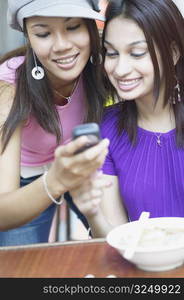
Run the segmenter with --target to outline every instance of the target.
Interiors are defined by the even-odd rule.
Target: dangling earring
[[[177,83],[175,87],[177,95],[177,101],[180,102],[181,102],[181,94],[179,82],[177,79]]]
[[[44,73],[44,69],[41,67],[37,65],[36,58],[34,51],[33,50],[33,55],[35,66],[32,70],[31,75],[32,73],[32,77],[36,80],[40,80],[43,79],[45,74]]]
[[[103,60],[102,56],[99,52],[99,55],[98,62],[95,58],[95,62],[96,61],[99,63],[97,64],[102,64]],[[97,65],[96,64],[94,61],[94,59],[92,55],[91,54],[90,59],[91,64]]]
[[[176,104],[176,101],[181,102],[181,94],[180,85],[178,80],[176,76],[176,84],[174,88],[174,95],[172,101],[173,99],[172,103],[175,104]]]

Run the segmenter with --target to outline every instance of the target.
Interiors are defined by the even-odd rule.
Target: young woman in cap
[[[74,141],[70,141],[73,127],[84,122],[100,121],[104,102],[101,74],[100,43],[95,19],[103,20],[98,9],[98,1],[76,0],[36,0],[32,1],[24,0],[8,0],[8,16],[11,27],[24,32],[27,42],[26,48],[10,54],[1,59],[0,72],[0,108],[1,140],[0,147],[1,151],[0,160],[0,246],[47,242],[51,224],[57,203],[61,203],[59,197],[77,186],[102,164],[107,153],[108,141],[104,139],[96,146],[79,154],[74,155],[75,151],[88,142],[87,137],[82,137]]]
[[[106,11],[106,19],[102,41],[104,46],[105,61],[104,66],[109,79],[108,83],[111,94],[118,96],[121,102],[107,109],[101,126],[102,136],[107,137],[110,141],[109,151],[102,169],[104,174],[97,180],[84,182],[78,191],[72,192],[73,199],[81,211],[86,215],[94,237],[105,236],[113,226],[138,219],[142,211],[150,211],[150,217],[184,217],[184,109],[184,41],[183,37],[184,25],[182,16],[172,0],[111,0]],[[103,180],[112,180],[112,185],[102,193],[98,186],[103,186]],[[96,207],[94,207],[94,199],[96,199]]]

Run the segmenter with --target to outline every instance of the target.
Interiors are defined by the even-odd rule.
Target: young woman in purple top
[[[106,13],[106,21],[103,34],[104,58],[105,70],[108,78],[107,83],[111,95],[119,99],[119,103],[107,109],[101,127],[102,135],[110,140],[109,152],[103,167],[103,174],[96,179],[85,181],[78,191],[76,189],[72,194],[75,202],[88,219],[94,237],[105,236],[113,226],[138,219],[142,211],[150,211],[150,217],[162,217],[167,216],[184,217],[184,72],[184,24],[182,15],[175,5],[171,0],[116,0],[109,3]],[[110,188],[102,189],[108,179],[111,183]]]
[[[75,151],[88,142],[86,136],[65,145],[71,137],[72,128],[81,123],[100,120],[105,99],[103,95],[103,89],[101,76],[100,41],[95,19],[103,20],[105,18],[99,12],[97,0],[60,0],[56,1],[48,0],[8,0],[8,14],[11,27],[24,33],[28,45],[20,51],[16,51],[0,60],[0,124],[1,128],[0,157],[0,246],[14,245],[47,242],[53,217],[57,205],[61,202],[59,198],[72,188],[77,187],[97,169],[103,162],[107,152],[108,140],[104,140],[94,147],[94,152],[90,149],[74,156]],[[77,208],[76,213],[85,221]],[[72,200],[67,193],[67,199]]]

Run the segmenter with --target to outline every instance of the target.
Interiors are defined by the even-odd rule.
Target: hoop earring
[[[96,58],[94,61],[94,58],[91,54],[90,59],[91,64],[95,65],[100,64],[102,64],[103,60],[102,56],[99,52],[99,56],[97,60]],[[97,63],[94,62],[97,61]]]
[[[40,80],[44,78],[45,73],[43,68],[37,65],[36,58],[34,51],[33,50],[33,55],[35,66],[32,70],[31,75],[32,73],[32,77],[36,80]]]

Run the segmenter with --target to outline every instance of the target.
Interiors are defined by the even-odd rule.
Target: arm
[[[20,155],[19,151],[20,145],[20,134],[21,130],[17,129],[10,141],[4,153],[0,158],[0,168],[1,172],[0,181],[0,230],[5,230],[22,225],[38,215],[49,206],[52,202],[47,195],[43,186],[42,177],[36,180],[27,186],[21,188],[19,187],[20,173],[19,168]],[[82,137],[82,138],[60,147],[56,150],[55,159],[47,175],[47,180],[49,191],[55,199],[71,188],[75,188],[82,183],[85,179],[89,177],[92,172],[101,165],[105,158],[108,144],[106,140],[102,141],[99,145],[95,146],[95,152],[91,153],[91,149],[87,150],[83,153],[76,155],[72,154],[86,143],[86,137]]]
[[[21,129],[20,125],[15,131],[10,140],[4,152],[0,154],[0,230],[6,230],[15,227],[19,226],[29,221],[33,218],[39,215],[39,213],[48,207],[51,202],[44,191],[41,179],[40,179],[28,186],[21,188],[19,187],[20,183],[20,151]],[[2,126],[6,119],[11,107],[14,91],[14,87],[1,82],[0,107],[0,125]],[[2,145],[0,141],[0,152],[2,149]]]
[[[115,176],[106,175],[102,174],[102,175],[93,176],[85,182],[83,184],[80,188],[71,191],[71,194],[75,203],[81,211],[87,218],[89,224],[91,228],[93,238],[94,237],[102,237],[106,236],[109,231],[114,227],[124,223],[128,222],[128,218],[125,210],[123,206],[121,197],[119,193],[119,189],[118,178]]]
[[[2,231],[19,226],[27,222],[36,217],[52,203],[43,187],[42,177],[36,180],[27,186],[20,188],[19,184],[20,180],[20,149],[22,124],[15,131],[11,138],[4,152],[0,154],[0,230]],[[47,174],[47,182],[50,193],[56,199],[71,188],[75,188],[79,185],[95,171],[103,162],[107,153],[108,141],[104,140],[96,146],[77,155],[73,155],[75,151],[86,144],[88,138],[82,137],[74,141],[73,141],[66,145],[58,147],[55,152],[55,158],[53,163]],[[6,119],[8,112],[7,107],[11,107],[10,102],[10,98],[11,92],[7,90],[0,99],[0,124],[2,125]],[[3,148],[0,140],[0,150]]]

